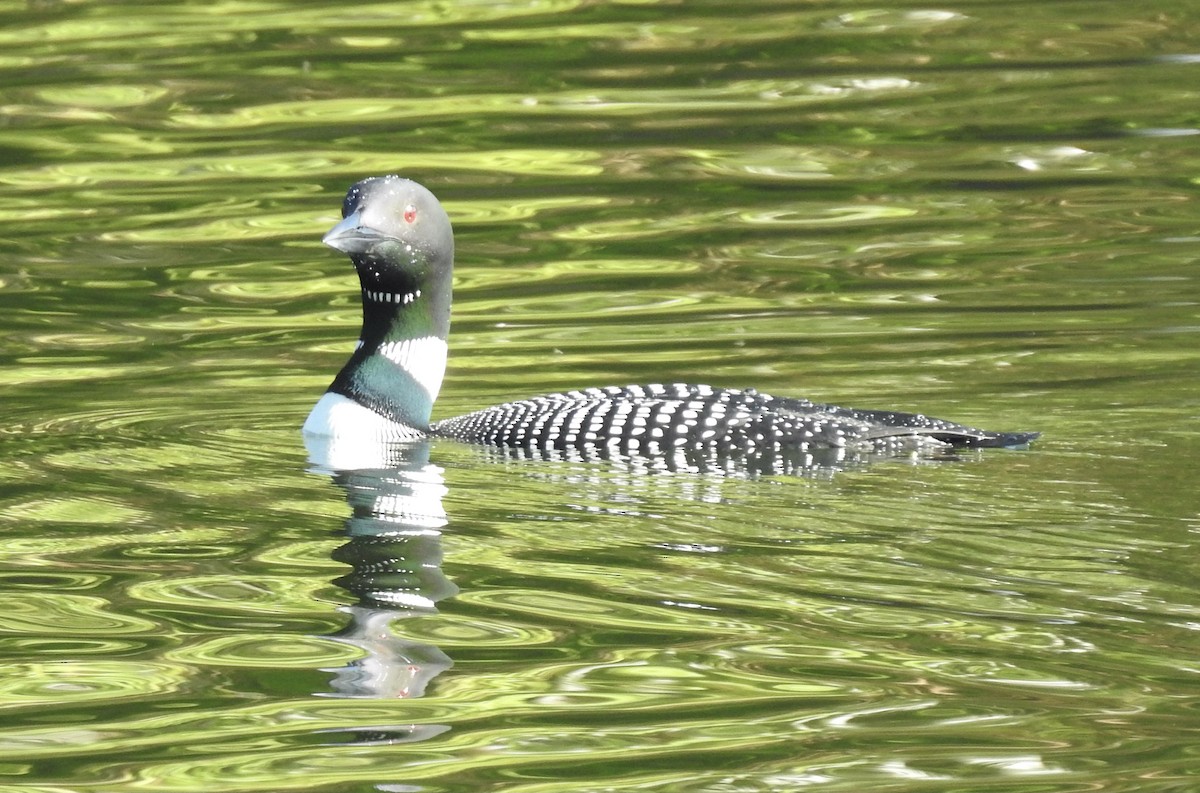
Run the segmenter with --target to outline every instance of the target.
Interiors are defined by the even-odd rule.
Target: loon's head
[[[454,248],[453,233],[449,217],[433,194],[417,182],[394,175],[366,178],[353,185],[346,194],[342,211],[343,219],[324,236],[324,243],[349,255],[357,269],[364,289],[402,295],[415,293],[431,282],[448,283],[453,264]]]
[[[454,244],[450,219],[433,194],[420,184],[397,175],[367,178],[350,187],[343,204],[343,219],[324,236],[324,243],[349,255],[356,268],[362,288],[362,326],[358,345],[304,425],[307,433],[326,436],[359,435],[393,440],[418,436],[426,431],[445,368],[450,317]]]

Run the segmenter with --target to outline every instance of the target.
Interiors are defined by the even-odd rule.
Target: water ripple
[[[260,0],[247,4],[31,3],[0,26],[0,217],[6,254],[0,276],[3,370],[0,650],[0,772],[29,790],[565,790],[726,791],[1177,787],[1193,776],[1198,591],[1189,565],[1194,506],[1196,325],[1193,24],[1179,8],[1101,7],[1030,3],[939,9],[748,3],[417,2],[337,7]],[[352,268],[318,243],[347,184],[384,171],[416,175],[444,199],[458,230],[454,350],[439,415],[533,393],[605,382],[700,379],[868,407],[891,405],[1047,432],[1035,450],[832,470],[822,477],[735,479],[584,460],[514,459],[438,442],[423,469],[308,474],[297,426],[353,345],[360,317]]]

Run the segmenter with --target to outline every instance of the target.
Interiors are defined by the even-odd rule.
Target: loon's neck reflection
[[[361,650],[362,657],[342,667],[328,670],[334,673],[327,696],[366,698],[402,698],[422,696],[430,682],[454,663],[438,647],[405,637],[396,624],[404,619],[436,613],[438,602],[457,593],[458,589],[442,572],[441,531],[448,521],[441,502],[445,489],[440,469],[429,463],[429,442],[393,446],[379,468],[338,472],[325,464],[337,461],[329,449],[308,449],[316,471],[331,475],[334,482],[344,490],[351,513],[343,528],[348,541],[334,551],[333,558],[350,565],[351,571],[334,582],[357,597],[357,603],[339,608],[351,617],[346,627],[330,638]],[[420,740],[445,730],[440,725],[408,726],[397,735],[394,727],[384,741]]]

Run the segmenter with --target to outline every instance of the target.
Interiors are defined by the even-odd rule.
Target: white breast
[[[311,411],[303,427],[304,434],[331,437],[352,437],[373,443],[411,440],[424,437],[424,433],[391,420],[340,394],[326,392]]]
[[[303,428],[305,444],[311,462],[322,470],[334,471],[393,467],[402,459],[402,448],[405,442],[417,441],[426,437],[423,433],[385,418],[342,395],[326,392],[308,416]]]

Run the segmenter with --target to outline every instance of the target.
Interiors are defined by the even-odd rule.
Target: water
[[[591,3],[280,4],[0,3],[0,448],[9,464],[0,472],[0,791],[762,791],[801,790],[1187,791],[1196,788],[1197,529],[1198,375],[1196,20],[1186,3],[1009,3],[931,7],[777,2]],[[655,380],[704,381],[857,406],[917,410],[995,429],[1043,431],[1032,449],[918,463],[892,462],[807,477],[648,476],[614,466],[506,459],[444,441],[411,449],[388,470],[337,473],[310,467],[297,428],[354,343],[359,311],[349,263],[318,243],[353,180],[396,171],[428,183],[452,213],[458,236],[455,321],[439,417],[553,389]]]

